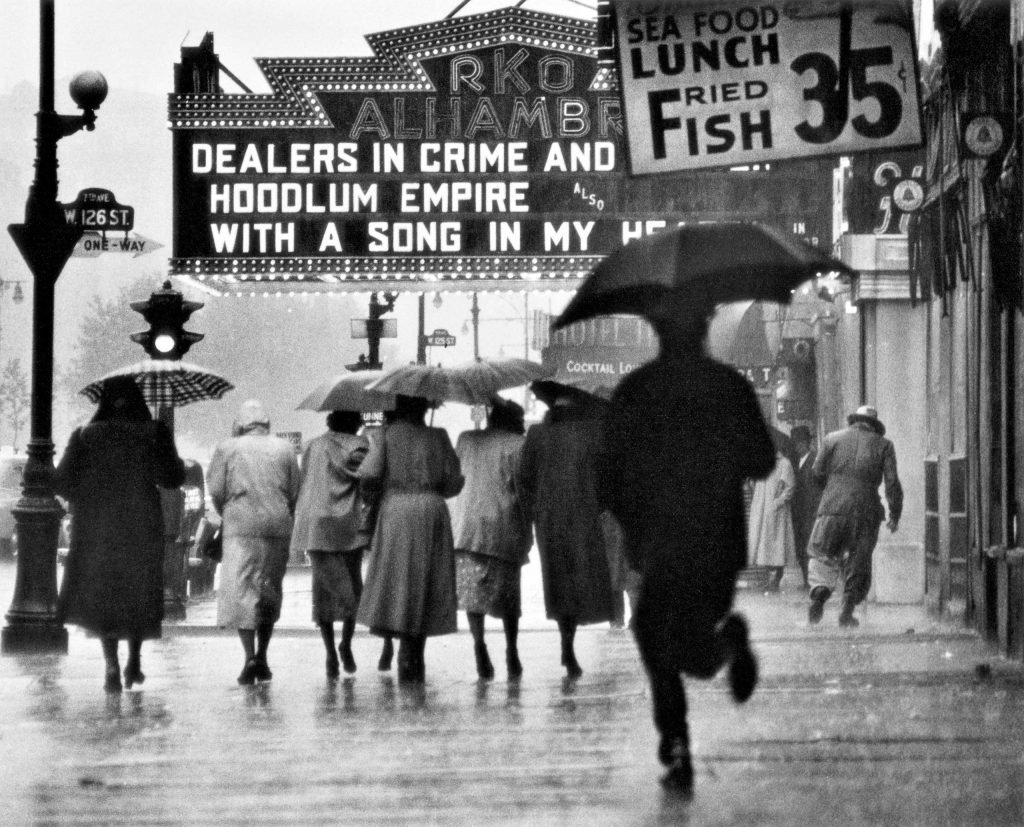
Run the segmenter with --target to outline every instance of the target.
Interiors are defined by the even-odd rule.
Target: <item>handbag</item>
[[[207,559],[217,562],[221,560],[223,552],[222,548],[221,525],[203,516],[196,529],[192,552],[190,556],[194,559]]]
[[[206,544],[203,550],[203,556],[215,562],[221,562],[223,554],[222,535],[221,528],[217,527],[215,531]]]

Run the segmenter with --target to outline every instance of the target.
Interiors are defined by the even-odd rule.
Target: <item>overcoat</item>
[[[455,549],[493,557],[518,565],[525,563],[532,543],[532,531],[528,516],[521,504],[516,482],[525,436],[504,429],[488,428],[463,432],[457,439],[456,450],[466,482],[460,494],[450,504]]]
[[[795,477],[791,461],[781,453],[777,453],[774,468],[766,479],[755,481],[748,524],[748,543],[749,565],[754,566],[782,567],[795,560],[795,543],[790,505],[795,488]]]
[[[575,405],[553,407],[542,422],[534,425],[527,431],[520,468],[519,482],[524,502],[533,521],[540,558],[546,613],[549,619],[573,619],[580,624],[610,621],[614,616],[612,589],[596,487],[596,465],[602,430],[600,410],[594,406]]]
[[[794,463],[795,485],[793,497],[790,504],[793,522],[794,536],[798,553],[805,553],[806,547],[815,518],[821,495],[821,486],[813,475],[813,467],[818,453],[813,449],[803,459],[797,458]]]
[[[380,498],[377,522],[371,543],[366,578],[357,618],[374,633],[404,636],[434,636],[456,632],[457,597],[453,541],[449,512],[445,500],[460,493],[464,482],[458,458],[445,430],[403,420],[387,425],[374,441],[360,469],[361,487],[367,499]]]
[[[879,486],[883,484],[891,519],[898,521],[902,512],[903,494],[897,471],[895,452],[892,442],[867,423],[856,422],[847,428],[827,434],[813,467],[814,477],[824,486],[818,506],[818,516],[842,516],[855,517],[877,528],[886,517],[878,492]]]
[[[774,466],[775,449],[751,386],[732,368],[700,355],[666,353],[627,376],[616,390],[607,423],[600,475],[602,500],[618,518],[626,535],[626,551],[642,578],[633,625],[641,655],[647,668],[668,674],[682,671],[706,678],[722,664],[715,628],[732,607],[737,573],[746,565],[747,555],[743,492],[744,480],[764,478]]]
[[[54,475],[54,491],[69,500],[72,512],[71,538],[57,610],[62,622],[77,624],[95,634],[106,637],[146,639],[160,637],[163,606],[164,525],[158,486],[175,487],[184,481],[184,469],[169,429],[161,422],[103,420],[75,429]]]
[[[291,538],[291,559],[301,559],[306,551],[344,552],[364,548],[370,537],[365,524],[364,504],[359,492],[359,468],[368,451],[369,443],[365,436],[329,431],[309,441],[304,450],[300,467],[300,487]]]
[[[299,469],[292,444],[269,433],[267,427],[259,426],[218,444],[210,463],[207,475],[208,493],[222,520],[223,553],[218,594],[218,625],[231,628],[251,629],[279,620],[282,599],[282,585],[288,559],[288,550],[299,487]]]

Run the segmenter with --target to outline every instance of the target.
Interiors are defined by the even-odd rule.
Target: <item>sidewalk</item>
[[[241,654],[235,636],[196,624],[213,603],[190,606],[189,622],[165,625],[165,636],[143,650],[147,680],[140,690],[105,696],[99,645],[72,627],[67,656],[0,657],[0,803],[6,824],[284,824],[763,825],[1006,825],[1024,822],[1024,667],[999,659],[971,632],[929,620],[919,607],[868,607],[859,630],[840,630],[831,604],[820,627],[806,625],[806,595],[789,589],[778,595],[741,591],[738,606],[750,619],[763,677],[751,702],[739,708],[730,700],[723,677],[688,684],[698,795],[688,806],[662,797],[646,685],[629,633],[598,627],[581,628],[577,647],[585,674],[576,684],[563,681],[554,623],[537,621],[521,635],[522,682],[506,682],[499,623],[487,624],[496,680],[477,682],[468,632],[429,641],[426,686],[411,690],[375,668],[380,641],[360,630],[353,645],[359,672],[334,684],[324,679],[322,647],[298,594],[302,573],[293,572],[286,621],[270,649],[274,681],[249,689],[235,685]]]

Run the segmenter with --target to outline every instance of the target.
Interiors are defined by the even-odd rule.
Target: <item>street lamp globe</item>
[[[69,90],[72,100],[83,110],[90,111],[98,109],[107,97],[108,91],[108,84],[103,74],[94,70],[88,70],[79,73],[70,81]]]

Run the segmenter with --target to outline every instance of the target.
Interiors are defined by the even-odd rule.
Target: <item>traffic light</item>
[[[131,334],[131,340],[141,345],[152,359],[179,360],[194,343],[204,338],[204,334],[187,331],[183,327],[192,313],[204,306],[202,302],[186,301],[180,292],[173,289],[169,280],[164,282],[162,289],[153,292],[148,300],[130,303],[131,309],[141,313],[150,326],[149,330]]]

